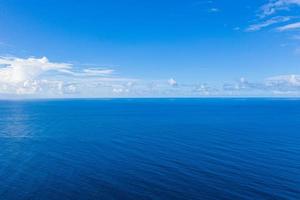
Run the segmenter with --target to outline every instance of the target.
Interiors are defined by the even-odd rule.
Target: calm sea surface
[[[84,200],[117,199],[169,199],[206,199],[300,199],[300,100],[294,99],[121,99],[117,100],[78,100],[0,101],[0,200],[49,200],[80,199]]]

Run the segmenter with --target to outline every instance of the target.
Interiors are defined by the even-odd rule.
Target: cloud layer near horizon
[[[267,78],[259,82],[252,82],[248,81],[244,78],[240,78],[238,81],[227,83],[217,86],[206,83],[201,83],[201,79],[196,83],[179,83],[176,79],[172,78],[161,80],[145,81],[137,79],[118,77],[114,74],[115,70],[98,67],[76,69],[72,64],[68,63],[50,62],[46,57],[38,58],[31,57],[29,58],[5,57],[0,57],[0,97],[32,97],[36,98],[77,97],[158,97],[177,96],[181,97],[190,96],[194,97],[201,96],[271,96],[275,95],[284,96],[300,96],[300,75],[283,75]]]

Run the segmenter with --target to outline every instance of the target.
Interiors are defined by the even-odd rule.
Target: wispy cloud
[[[250,32],[254,31],[258,31],[262,29],[263,28],[265,28],[275,24],[286,22],[292,19],[290,18],[292,17],[286,16],[276,16],[278,17],[274,17],[265,21],[255,24],[250,25],[246,30],[246,31]]]
[[[268,27],[272,25],[278,25],[281,23],[287,22],[293,19],[299,18],[299,15],[286,16],[282,15],[278,16],[274,16],[271,18],[269,18],[271,15],[275,15],[278,11],[283,10],[289,11],[293,8],[300,7],[300,0],[269,0],[269,2],[265,4],[260,7],[258,16],[259,16],[259,22],[251,25],[245,30],[249,32],[258,31],[264,28]],[[294,23],[294,24],[287,25],[277,28],[277,30],[293,29],[292,28],[298,23]],[[268,17],[269,19],[265,19]]]
[[[273,31],[274,30],[278,32],[282,32],[300,29],[300,24],[299,20],[300,16],[299,12],[293,12],[299,10],[300,6],[300,0],[269,0],[268,2],[260,7],[258,15],[258,19],[255,19],[259,22],[248,26],[245,30],[246,32],[250,32],[259,31],[264,28],[271,27]],[[298,36],[293,37],[289,36],[291,40],[292,39],[294,39]],[[287,12],[280,12],[278,11],[283,11],[283,10]],[[280,14],[279,16],[277,15]]]
[[[220,9],[218,8],[213,7],[215,8],[211,8],[210,7],[209,12],[215,13],[220,12]]]
[[[297,23],[293,23],[282,26],[277,28],[278,31],[286,31],[298,29],[300,28],[300,22],[295,22]]]
[[[282,10],[290,10],[288,9],[292,6],[300,6],[300,0],[269,0],[269,2],[268,3],[263,5],[260,9],[260,11],[261,11],[259,15],[261,17],[265,17],[274,14],[279,11]]]

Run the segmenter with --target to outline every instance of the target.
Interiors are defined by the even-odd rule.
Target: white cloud
[[[2,66],[0,69],[0,82],[9,83],[18,83],[31,80],[34,80],[47,72],[52,71],[61,72],[59,71],[67,70],[71,68],[71,65],[66,63],[55,63],[49,62],[47,58],[45,57],[39,59],[35,58],[31,58],[25,59],[11,57],[11,58],[6,57],[2,57],[1,59],[0,57],[0,66]]]
[[[266,96],[279,95],[285,96],[286,95],[300,95],[300,75],[281,75],[279,76],[269,77],[264,80],[260,82],[250,82],[245,79],[246,78],[241,78],[240,80],[233,84],[224,84],[223,87],[224,91],[227,92],[225,91],[236,92],[233,94],[251,94],[258,95],[258,94]]]
[[[282,32],[292,30],[296,30],[300,29],[300,24],[299,20],[297,21],[299,22],[292,22],[286,23],[291,20],[300,19],[298,18],[300,17],[299,12],[300,4],[300,0],[269,0],[268,3],[267,3],[260,7],[259,14],[260,20],[265,20],[259,23],[250,25],[250,26],[245,30],[249,32],[258,31],[266,27],[268,27],[272,25],[276,25],[274,29],[280,32]],[[288,12],[290,16],[282,16],[285,13],[281,12],[280,13],[281,16],[277,16],[278,12],[283,10],[291,12]],[[270,18],[271,14],[276,16]],[[283,24],[278,24],[280,23],[285,23]]]
[[[216,8],[210,8],[210,10],[209,11],[214,13],[219,12],[220,12],[220,9]]]
[[[261,30],[263,28],[276,24],[286,22],[290,20],[291,18],[292,17],[284,16],[276,16],[278,17],[274,17],[270,19],[257,24],[253,24],[249,26],[246,30],[246,31],[250,31],[249,32]]]
[[[114,70],[110,69],[89,68],[79,69],[75,69],[72,64],[66,63],[58,63],[50,62],[46,57],[36,58],[31,57],[26,59],[13,57],[0,57],[0,94],[23,95],[30,95],[43,97],[54,96],[61,96],[73,94],[83,93],[87,94],[92,90],[98,91],[100,95],[99,90],[109,87],[112,88],[115,83],[134,81],[134,79],[121,78],[113,76]],[[98,86],[102,86],[102,88]]]
[[[279,31],[286,31],[290,30],[299,29],[300,27],[300,22],[295,22],[297,23],[293,23],[279,27],[276,29]]]
[[[111,97],[117,96],[128,97],[148,97],[189,96],[217,96],[266,95],[264,96],[273,95],[300,95],[300,75],[286,75],[271,77],[259,82],[251,82],[242,77],[234,83],[225,84],[221,87],[200,83],[183,83],[179,84],[173,77],[167,80],[158,80],[146,81],[121,77],[116,77],[113,69],[93,68],[75,68],[72,64],[66,63],[57,63],[51,62],[46,58],[29,58],[25,59],[10,57],[11,58],[3,57],[0,60],[0,97],[6,97],[18,96],[41,97]]]
[[[109,75],[113,73],[115,71],[111,69],[85,69],[84,70],[83,69],[84,75],[91,76],[107,75]]]
[[[278,95],[284,96],[288,95],[299,96],[300,94],[300,75],[280,75],[282,76],[271,77],[265,80],[265,84],[266,88],[270,91],[272,91],[273,94]]]
[[[123,88],[113,88],[113,92],[116,93],[122,93],[123,92]]]
[[[290,10],[288,9],[292,6],[300,6],[300,0],[269,0],[269,2],[261,7],[261,12],[260,16],[263,17],[265,17],[273,14],[277,12],[277,11],[284,10]]]
[[[61,94],[65,91],[64,82],[59,80],[50,80],[41,78],[48,73],[53,72],[59,73],[64,70],[70,70],[72,65],[65,63],[56,63],[50,62],[46,57],[38,58],[30,58],[26,59],[11,57],[0,57],[0,93],[5,94],[28,95],[42,94],[46,96],[51,95],[57,95]]]
[[[264,19],[272,15],[275,15],[278,11],[283,10],[289,11],[293,8],[300,7],[300,0],[269,0],[268,3],[267,3],[260,7],[259,14],[260,20]],[[287,22],[293,19],[298,19],[300,15],[296,15],[292,14],[291,16],[275,16],[266,20],[251,25],[245,30],[249,32],[258,31],[264,28],[268,27],[272,25],[278,25],[276,24]],[[290,24],[281,26],[282,27],[275,28],[279,31],[284,31],[299,28],[300,24],[299,22],[298,22]]]
[[[266,85],[269,86],[276,86],[295,87],[299,87],[300,90],[300,75],[296,75],[292,74],[293,75],[284,75],[272,77],[266,79]]]
[[[237,83],[229,83],[229,84],[227,83],[223,85],[223,90],[228,91],[234,91],[249,90],[253,90],[253,89],[258,87],[257,84],[251,83],[246,79],[246,78],[242,77],[240,78],[235,82]]]
[[[168,83],[169,85],[174,87],[178,85],[177,81],[175,79],[171,78],[168,80]]]
[[[220,92],[219,89],[215,88],[212,87],[207,84],[199,84],[201,85],[196,85],[195,90],[193,90],[197,93],[196,94],[207,96],[213,95],[217,95]]]

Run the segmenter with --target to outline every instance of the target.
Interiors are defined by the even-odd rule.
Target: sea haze
[[[207,199],[300,199],[300,100],[296,99],[117,99],[113,100],[50,100],[28,101],[0,101],[0,200],[22,200],[101,199]]]

